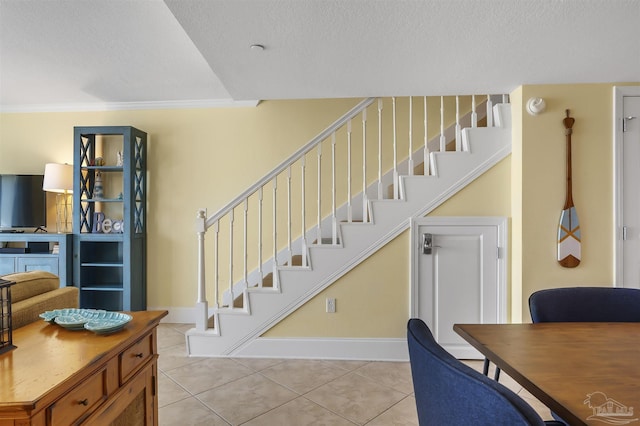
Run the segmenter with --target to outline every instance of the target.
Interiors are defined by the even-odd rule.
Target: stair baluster
[[[414,155],[413,146],[413,100],[412,96],[409,96],[409,119],[408,140],[408,144],[409,148],[408,153],[408,170],[407,175],[414,175],[414,168],[413,153]]]
[[[322,179],[322,145],[320,142],[317,149],[317,244],[322,246],[322,216],[321,209]]]
[[[429,149],[428,144],[428,117],[427,98],[425,95],[423,98],[424,120],[424,137],[423,160],[423,174],[426,176],[430,175]]]
[[[399,175],[397,167],[398,163],[397,154],[397,133],[396,116],[397,112],[396,107],[396,99],[394,96],[392,99],[392,116],[393,138],[393,199],[399,199]]]
[[[301,158],[301,246],[302,262],[301,266],[308,267],[307,251],[306,226],[306,208],[305,210],[306,202],[306,159],[304,155]]]
[[[353,221],[352,190],[352,128],[351,119],[347,123],[347,222],[351,223]]]
[[[476,128],[477,127],[478,117],[477,119],[476,104],[476,100],[475,95],[472,95],[472,105],[471,122],[471,126],[472,128]]]
[[[287,215],[288,219],[287,232],[287,239],[288,261],[288,265],[292,265],[293,260],[292,237],[292,231],[291,227],[292,221],[292,211],[291,204],[292,200],[291,195],[291,187],[292,171],[290,166],[287,170]]]
[[[367,154],[366,137],[366,130],[367,118],[366,109],[362,111],[362,222],[364,223],[368,222],[368,207],[367,184],[367,167],[366,158]]]
[[[455,151],[462,151],[462,137],[461,132],[460,117],[459,96],[455,96],[456,104],[456,122],[455,129],[456,147]]]
[[[247,290],[249,286],[248,281],[248,198],[245,198],[243,214],[243,280],[244,284],[243,286],[243,290]]]
[[[257,256],[257,268],[259,280],[258,281],[258,287],[261,288],[263,287],[263,279],[264,275],[262,267],[263,267],[262,262],[263,238],[263,188],[262,186],[257,190],[258,200],[258,228],[257,235],[258,239]]]
[[[446,150],[446,139],[444,133],[444,96],[441,96],[440,99],[440,148],[440,152],[445,152]]]
[[[272,179],[273,199],[273,208],[272,212],[273,230],[273,238],[272,245],[273,249],[272,258],[272,270],[273,288],[278,288],[278,276],[277,272],[278,264],[278,260],[277,253],[278,255],[277,238],[277,176]]]
[[[229,300],[227,305],[229,308],[233,308],[235,299],[234,294],[234,281],[233,277],[234,267],[234,261],[233,257],[234,253],[234,240],[233,236],[234,226],[234,209],[232,209],[229,214],[229,290],[228,288],[229,296]]]
[[[337,246],[337,231],[336,198],[336,135],[333,131],[331,138],[331,164],[332,172],[332,244]]]
[[[378,192],[378,199],[383,199],[383,194],[382,171],[382,112],[383,108],[382,99],[378,99],[377,105],[378,117]]]

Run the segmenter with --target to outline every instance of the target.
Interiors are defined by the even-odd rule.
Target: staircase
[[[204,210],[198,213],[197,229],[199,241],[198,293],[196,326],[186,334],[188,353],[193,356],[261,356],[255,345],[259,336],[409,227],[410,218],[425,215],[512,152],[509,104],[502,103],[493,107],[490,96],[485,103],[487,127],[475,127],[480,119],[474,97],[468,114],[460,116],[457,96],[455,123],[444,128],[445,100],[440,98],[440,134],[416,148],[412,143],[413,123],[409,120],[407,156],[398,162],[396,99],[392,99],[392,129],[393,149],[385,151],[381,100],[377,101],[377,140],[371,141],[371,123],[367,122],[367,111],[376,108],[376,99],[372,98],[363,101],[294,154],[271,173],[208,219]],[[208,308],[205,265],[213,267],[213,306]],[[345,139],[347,170],[338,170],[339,157],[336,140]],[[205,237],[208,230],[213,230],[213,258],[204,259]],[[355,144],[352,121],[361,117],[362,129]],[[308,184],[310,159],[317,163],[312,186]],[[382,173],[384,152],[393,156],[392,165]],[[377,168],[371,165],[369,151],[377,145]],[[339,190],[336,177],[342,174],[347,177],[346,189]],[[428,135],[427,102],[424,98],[424,135]],[[309,202],[308,186],[317,187],[315,200]],[[354,152],[362,152],[356,167],[352,167]],[[302,189],[297,201],[293,195],[292,185]],[[409,116],[413,117],[414,101],[409,97]],[[302,230],[297,237],[292,230],[292,222]],[[338,206],[339,192],[345,193],[346,200]],[[354,170],[363,174],[354,185]],[[330,167],[323,162],[329,151],[331,156]],[[249,218],[257,219],[259,225],[249,226]],[[309,216],[316,216],[316,223],[308,225]],[[300,169],[298,176],[292,178],[294,168]],[[455,151],[446,149],[455,140]],[[313,205],[315,211],[309,215],[308,205]],[[256,227],[258,236],[248,236]],[[356,194],[352,194],[354,186],[361,188]],[[272,253],[263,261],[264,251]],[[298,218],[292,210],[302,210]],[[268,222],[271,232],[263,231]],[[257,254],[248,255],[253,246]],[[267,198],[273,198],[267,207]]]

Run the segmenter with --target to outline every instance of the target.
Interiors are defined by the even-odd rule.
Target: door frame
[[[419,284],[420,280],[419,273],[419,261],[421,254],[421,239],[418,231],[421,226],[493,226],[497,228],[498,235],[497,260],[497,277],[498,283],[497,293],[498,319],[499,323],[507,323],[507,278],[508,244],[508,221],[507,217],[467,216],[463,217],[439,216],[430,217],[422,217],[412,218],[410,226],[411,238],[410,257],[411,261],[410,276],[410,318],[420,317],[419,306]]]
[[[622,239],[623,215],[622,201],[623,179],[623,130],[622,132],[624,111],[623,105],[624,97],[633,96],[640,96],[640,86],[613,86],[613,161],[614,179],[613,186],[614,199],[613,250],[614,272],[613,287],[624,287],[623,241]]]

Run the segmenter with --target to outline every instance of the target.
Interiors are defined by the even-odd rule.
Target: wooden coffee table
[[[11,425],[37,425],[108,424],[114,421],[120,424],[133,425],[157,425],[158,420],[157,389],[157,343],[156,328],[161,318],[167,315],[167,311],[144,311],[128,313],[134,318],[121,331],[101,336],[87,330],[71,331],[54,324],[38,321],[13,331],[13,341],[17,348],[0,355],[0,426]]]

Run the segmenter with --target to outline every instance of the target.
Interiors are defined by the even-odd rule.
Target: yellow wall
[[[577,85],[553,85],[523,86],[521,96],[513,106],[515,111],[523,111],[524,103],[531,97],[543,97],[547,104],[547,110],[536,117],[522,112],[522,130],[519,148],[522,152],[521,169],[516,172],[523,174],[521,187],[513,190],[521,192],[522,224],[520,261],[522,265],[521,276],[513,278],[522,282],[521,303],[524,322],[529,320],[527,300],[531,293],[539,289],[562,286],[613,285],[613,139],[612,134],[613,84],[582,84]],[[570,110],[571,116],[575,118],[572,139],[573,198],[580,222],[582,241],[582,261],[577,268],[562,268],[557,261],[557,224],[565,202],[566,184],[566,142],[563,123],[566,108]]]
[[[522,86],[510,94],[512,118],[512,152],[511,157],[512,161],[511,176],[511,208],[510,249],[511,283],[510,289],[511,313],[510,322],[522,322],[522,280],[523,258],[522,254],[523,246],[522,234],[523,230],[522,215],[522,160],[523,156],[522,141],[523,134],[522,123],[523,116],[522,101]]]
[[[194,227],[196,213],[199,208],[208,208],[210,213],[220,208],[260,178],[358,102],[354,99],[333,100],[263,102],[256,108],[200,109],[66,113],[0,113],[0,173],[43,173],[46,162],[73,163],[73,126],[131,125],[147,132],[149,137],[148,150],[149,187],[148,200],[148,307],[194,307],[196,297],[196,272],[197,242]],[[55,230],[55,222],[48,225]]]
[[[197,242],[194,226],[197,209],[206,208],[211,215],[262,177],[357,103],[360,99],[267,101],[254,108],[153,110],[51,113],[0,113],[0,173],[42,173],[46,162],[73,163],[73,126],[131,125],[148,133],[148,305],[152,307],[194,307],[196,295],[196,272]],[[401,160],[408,151],[408,98],[398,98],[397,109],[404,122],[398,123],[398,155]],[[423,138],[423,97],[414,97],[413,102],[414,150]],[[353,121],[353,165],[361,161],[361,123]],[[384,114],[383,133],[391,140],[391,100],[387,98],[383,102]],[[446,98],[445,126],[449,126],[455,118],[455,99]],[[429,117],[430,138],[439,132],[439,114],[431,113]],[[270,226],[270,197],[265,195],[265,228]],[[429,98],[429,111],[440,111],[439,97]],[[330,176],[330,155],[324,152],[324,176]],[[368,119],[377,123],[377,103],[369,108]],[[470,109],[471,97],[461,97],[461,112]],[[361,188],[361,174],[355,169],[352,188]],[[391,167],[392,154],[388,151],[383,154],[385,170]],[[368,155],[370,164],[375,164],[377,151],[370,148]],[[308,208],[307,224],[315,222],[314,211]],[[377,132],[371,132],[369,145],[377,145]],[[377,168],[369,167],[370,180],[376,178]],[[228,282],[226,267],[220,273],[222,282]],[[306,185],[314,189],[313,170]],[[55,214],[49,214],[49,227],[53,230]],[[241,257],[241,246],[236,244],[236,260]],[[213,286],[208,286],[208,299],[213,298]],[[316,163],[310,159],[306,168],[313,169]],[[207,248],[211,249],[213,239],[208,237]],[[210,284],[212,268],[206,268]],[[270,247],[265,244],[264,250],[268,258]],[[325,203],[323,207],[328,212],[331,203]],[[280,190],[278,195],[285,196],[286,190]],[[339,133],[337,137],[344,139],[346,135]],[[53,197],[47,199],[53,206]],[[295,222],[293,229],[300,229]]]
[[[546,85],[520,87],[511,94],[513,134],[512,155],[492,169],[431,214],[442,216],[511,216],[510,237],[510,321],[515,322],[529,322],[528,296],[538,289],[570,285],[611,285],[613,280],[612,117],[613,84],[590,84],[586,85]],[[409,235],[406,231],[359,268],[346,275],[264,335],[270,337],[301,336],[336,336],[402,337],[405,332],[409,293]],[[566,175],[565,139],[562,121],[568,107],[576,120],[573,136],[573,196],[581,223],[583,241],[581,265],[574,269],[563,268],[557,263],[556,244],[557,223],[564,204]],[[524,105],[530,97],[543,97],[548,104],[546,112],[534,117],[525,112]],[[338,314],[326,314],[324,304],[325,297],[337,298]],[[399,294],[387,295],[389,274],[404,285],[392,286]],[[388,298],[385,310],[380,311],[378,294]],[[355,294],[351,293],[355,287],[365,292]],[[371,304],[362,303],[367,297]]]
[[[196,287],[196,239],[193,227],[197,209],[207,207],[211,214],[252,184],[356,103],[353,99],[263,102],[256,108],[130,111],[59,113],[0,114],[0,173],[42,173],[46,162],[72,162],[73,126],[114,125],[132,125],[149,133],[148,305],[152,307],[193,307]],[[486,215],[511,217],[511,319],[528,321],[527,297],[535,289],[565,285],[609,285],[612,281],[612,84],[523,86],[511,95],[514,130],[513,154],[431,214],[436,215]],[[310,301],[289,318],[268,332],[267,336],[402,337],[408,313],[409,269],[409,235],[406,231],[368,260]],[[564,203],[565,181],[563,117],[565,108],[569,108],[576,120],[573,136],[574,201],[581,221],[583,237],[582,265],[575,269],[561,268],[556,261],[556,225]],[[535,118],[523,112],[523,105],[530,96],[545,97],[548,110]],[[324,299],[329,296],[337,298],[338,314],[324,314]]]

